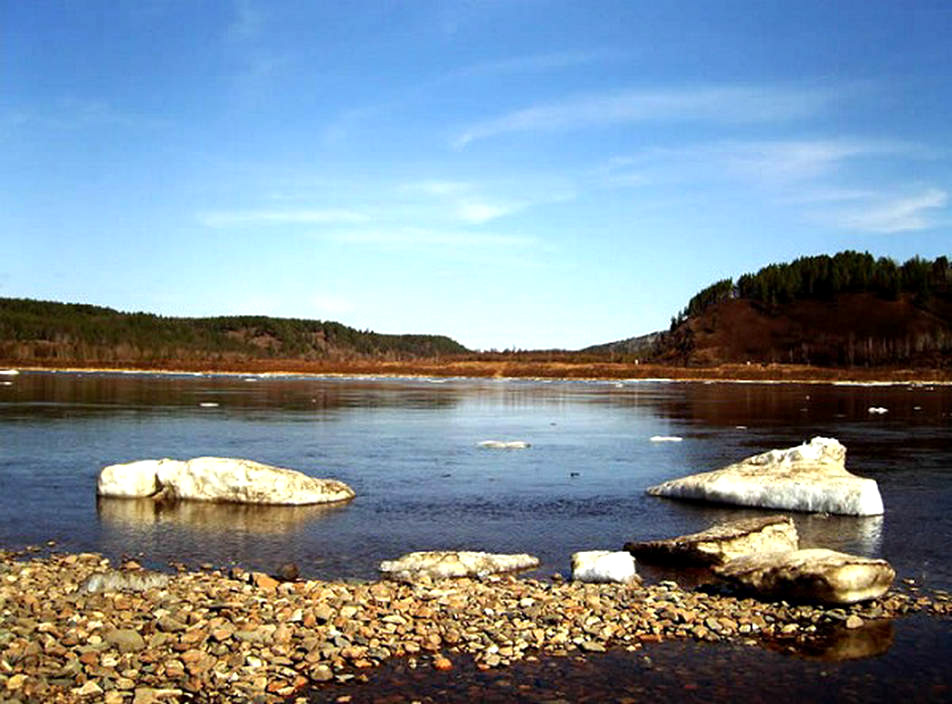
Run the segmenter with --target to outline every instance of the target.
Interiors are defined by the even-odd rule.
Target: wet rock
[[[773,450],[714,471],[696,474],[648,488],[647,493],[658,496],[779,509],[863,516],[883,514],[883,503],[875,480],[855,476],[845,469],[846,448],[835,439],[815,437],[808,443],[784,450]]]
[[[288,562],[281,565],[277,571],[275,576],[282,581],[288,582],[292,582],[297,580],[300,574],[300,568],[295,562]]]
[[[480,577],[538,567],[539,562],[538,558],[525,554],[497,554],[469,551],[427,551],[406,554],[397,560],[380,562],[379,570],[390,577],[413,581],[425,577],[436,579],[460,577]]]
[[[877,598],[886,593],[895,577],[894,569],[884,560],[861,557],[824,549],[806,549],[793,551],[747,555],[713,568],[715,573],[726,580],[765,597],[799,601],[809,601],[830,604],[850,604]]]
[[[645,562],[685,565],[711,565],[722,564],[746,554],[795,550],[799,547],[797,530],[792,520],[786,515],[745,519],[719,524],[701,532],[664,540],[625,543],[624,549]]]
[[[573,580],[582,582],[603,583],[629,583],[638,580],[634,559],[630,553],[623,551],[606,551],[600,550],[576,552],[572,556]]]
[[[299,505],[329,503],[348,500],[354,497],[353,489],[338,480],[314,478],[294,470],[274,467],[249,460],[213,457],[203,457],[185,461],[168,459],[139,461],[106,466],[100,472],[97,488],[100,496],[123,497],[151,497],[163,500],[187,499],[193,500],[278,505]]]
[[[106,632],[103,637],[106,642],[115,647],[122,653],[136,652],[145,648],[146,644],[144,639],[136,630],[125,628],[121,629],[114,629]]]

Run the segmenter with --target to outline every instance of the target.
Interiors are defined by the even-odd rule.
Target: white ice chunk
[[[572,556],[573,579],[576,581],[598,583],[627,583],[637,579],[634,557],[628,551],[614,551],[596,550],[592,551],[575,552]]]
[[[816,437],[809,443],[785,450],[773,450],[714,471],[697,474],[666,482],[648,489],[649,494],[678,498],[778,509],[864,516],[883,514],[883,503],[875,480],[858,477],[845,470],[845,448],[835,439]]]
[[[525,449],[531,447],[531,443],[524,441],[509,441],[485,440],[478,443],[478,446],[483,448],[498,449]]]

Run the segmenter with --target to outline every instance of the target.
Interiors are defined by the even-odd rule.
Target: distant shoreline
[[[884,384],[952,385],[952,370],[939,369],[829,368],[794,365],[729,364],[712,367],[687,367],[609,362],[591,362],[500,360],[450,360],[384,361],[347,361],[309,362],[290,360],[257,360],[238,363],[193,363],[144,365],[130,364],[113,365],[65,363],[45,365],[0,362],[0,367],[37,372],[224,375],[270,377],[295,376],[324,377],[352,377],[516,379],[695,382],[751,383]]]

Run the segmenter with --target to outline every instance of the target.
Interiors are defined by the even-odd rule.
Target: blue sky
[[[365,330],[448,334],[471,348],[576,348],[662,329],[693,293],[716,280],[805,255],[856,249],[899,259],[952,253],[952,2],[504,1],[193,2],[189,0],[0,1],[0,295],[89,303],[169,315],[258,314],[336,320]]]

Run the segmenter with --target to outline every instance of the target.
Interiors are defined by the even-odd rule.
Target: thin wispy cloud
[[[857,231],[886,234],[922,230],[936,226],[936,216],[949,205],[949,194],[944,190],[932,187],[918,193],[909,195],[886,197],[876,201],[866,203],[860,208],[834,214],[834,219],[840,227]]]
[[[398,190],[414,194],[421,194],[432,199],[428,206],[432,212],[444,211],[450,219],[469,225],[480,225],[509,215],[536,205],[542,201],[527,198],[521,199],[501,198],[486,194],[483,190],[498,191],[500,187],[492,188],[485,188],[470,182],[450,180],[424,180],[405,184]]]
[[[494,203],[478,200],[464,200],[458,205],[457,212],[458,217],[466,223],[475,224],[480,224],[503,217],[523,209],[528,204],[516,203]]]
[[[589,51],[568,51],[513,57],[499,60],[476,63],[457,70],[452,73],[452,77],[463,77],[487,75],[495,76],[499,75],[546,72],[618,59],[627,56],[624,52],[606,49]]]
[[[336,232],[327,236],[331,239],[346,244],[382,246],[401,248],[431,248],[435,247],[466,248],[523,248],[535,246],[538,241],[533,237],[479,232],[446,230],[410,227],[396,227],[392,228],[374,228]]]
[[[613,158],[597,170],[607,186],[640,186],[653,183],[723,181],[727,177],[747,183],[775,188],[788,188],[808,180],[831,176],[850,163],[865,159],[885,157],[919,158],[928,152],[919,146],[908,142],[854,138],[804,140],[796,139],[710,142],[672,147],[655,147],[633,155]]]
[[[459,181],[427,180],[403,185],[403,190],[439,196],[457,195],[473,191],[473,185],[467,182]]]
[[[637,90],[591,95],[521,109],[470,126],[462,131],[453,142],[453,147],[462,148],[475,141],[520,132],[552,132],[613,126],[619,124],[665,120],[671,122],[760,123],[795,119],[814,115],[828,104],[832,97],[829,92],[817,89],[809,90],[715,86],[711,87],[651,91]]]
[[[0,127],[11,129],[31,127],[54,130],[70,130],[116,128],[149,129],[164,126],[164,120],[155,116],[138,114],[119,109],[105,101],[93,99],[64,98],[46,105],[9,109],[0,115]]]
[[[339,209],[312,209],[308,210],[257,210],[235,211],[214,211],[199,213],[198,218],[200,223],[211,228],[275,225],[301,225],[355,223],[361,223],[370,220],[367,215],[355,211]]]

